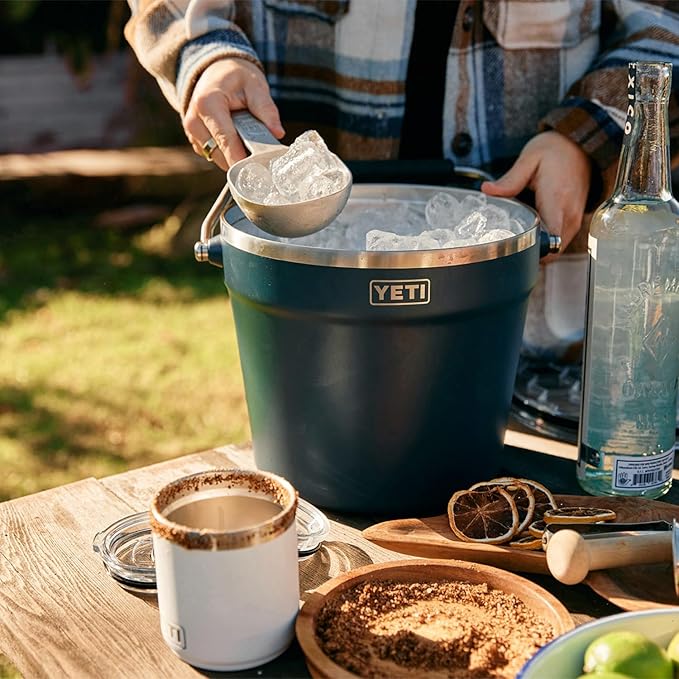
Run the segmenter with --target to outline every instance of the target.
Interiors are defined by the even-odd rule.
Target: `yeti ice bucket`
[[[202,243],[197,244],[196,257],[223,264],[225,283],[230,292],[257,466],[287,478],[304,498],[323,507],[340,511],[400,515],[441,514],[454,490],[497,475],[501,468],[504,436],[518,360],[528,296],[537,279],[540,249],[539,220],[535,212],[518,201],[488,197],[488,201],[505,208],[527,228],[525,232],[507,239],[474,246],[438,250],[374,252],[324,249],[275,240],[249,222],[224,191],[205,223],[220,221],[221,234],[209,239],[204,222]],[[461,199],[472,191],[431,186],[380,184],[354,185],[349,203],[352,209],[402,201],[423,205],[434,193],[444,190]]]

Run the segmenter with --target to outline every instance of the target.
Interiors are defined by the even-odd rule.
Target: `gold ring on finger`
[[[214,138],[210,137],[202,146],[202,153],[204,157],[207,161],[212,162],[212,156],[218,145]]]

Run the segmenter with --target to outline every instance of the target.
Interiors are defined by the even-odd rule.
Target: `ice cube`
[[[266,198],[274,188],[272,175],[269,170],[265,166],[253,161],[245,165],[238,174],[237,183],[237,189],[246,199],[259,203],[264,203]]]
[[[425,232],[427,235],[438,243],[437,247],[443,247],[447,243],[455,238],[455,232],[451,229],[432,229]]]
[[[407,233],[413,234],[420,233],[430,228],[430,225],[427,223],[424,210],[424,206],[416,204],[409,204],[404,216],[404,223],[403,227]]]
[[[374,230],[393,233],[399,235],[412,235],[418,232],[411,232],[408,223],[408,206],[399,202],[392,202],[378,207],[351,211],[346,210],[342,213],[349,224],[347,235],[350,245],[350,249],[361,250],[365,248],[367,232]]]
[[[460,222],[455,229],[455,233],[457,237],[465,239],[476,239],[482,234],[486,227],[487,219],[485,215],[478,211],[472,211],[465,216]]]
[[[309,247],[315,247],[329,249],[353,249],[348,246],[348,240],[346,234],[347,224],[342,218],[337,218],[321,230],[307,236],[295,238],[290,242]],[[361,251],[365,245],[363,241],[358,248]]]
[[[509,213],[500,207],[489,202],[481,211],[487,219],[487,224],[486,228],[491,229],[499,229],[510,230],[510,222]]]
[[[475,241],[471,239],[467,239],[456,237],[454,237],[444,243],[442,247],[447,249],[450,248],[464,247],[474,245]]]
[[[300,144],[308,142],[318,147],[322,151],[328,151],[327,145],[320,134],[315,130],[307,130],[297,137],[293,143],[293,146],[296,142]]]
[[[426,231],[414,237],[413,249],[420,250],[441,249],[441,242],[436,238],[432,236],[431,232]]]
[[[425,206],[425,214],[426,222],[431,226],[435,228],[443,228],[450,227],[456,223],[461,216],[460,205],[459,201],[449,193],[440,192],[433,195],[427,202]]]
[[[505,239],[517,235],[512,232],[506,229],[493,229],[486,231],[478,238],[478,243],[484,243],[496,241]]]
[[[344,188],[347,184],[348,180],[347,174],[342,170],[338,168],[324,172],[309,188],[307,194],[306,200],[320,197],[332,194],[337,192]]]
[[[475,195],[467,195],[462,201],[460,207],[460,215],[463,216],[469,213],[482,211],[488,206],[486,195],[482,193]]]
[[[270,192],[265,198],[263,202],[266,205],[281,205],[289,203],[289,199],[284,196],[280,193],[274,188]]]
[[[393,251],[414,250],[418,249],[417,236],[405,236],[378,230],[371,230],[366,235],[366,250],[373,251]]]
[[[307,130],[293,142],[285,153],[271,161],[270,166],[274,184],[279,192],[288,198],[290,202],[298,202],[320,197],[338,191],[349,183],[349,173],[345,166],[328,149],[320,135],[315,130]]]

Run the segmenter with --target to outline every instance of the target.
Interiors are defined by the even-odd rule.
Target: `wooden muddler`
[[[553,534],[548,543],[546,553],[547,564],[550,572],[557,580],[565,584],[576,584],[582,582],[590,571],[631,565],[664,562],[672,562],[672,531],[658,531],[601,537],[587,538],[573,530],[565,529]]]

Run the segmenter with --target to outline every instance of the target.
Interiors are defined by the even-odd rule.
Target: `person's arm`
[[[602,2],[604,20],[613,19],[615,27],[606,43],[602,44],[602,52],[587,73],[571,87],[561,104],[545,116],[540,124],[540,133],[528,143],[511,169],[499,181],[484,183],[483,190],[491,195],[514,196],[527,187],[535,191],[536,206],[550,231],[561,235],[565,249],[579,231],[584,213],[592,209],[610,193],[620,151],[627,101],[627,66],[630,61],[657,61],[670,62],[679,67],[679,2],[656,2],[652,3],[616,0]],[[672,146],[675,158],[679,158],[679,102],[676,94],[679,90],[679,72],[675,72],[674,91],[670,114]]]
[[[166,98],[181,115],[185,132],[195,151],[201,156],[203,144],[212,136],[219,146],[212,158],[225,171],[232,163],[247,155],[231,122],[230,111],[246,108],[267,125],[278,139],[284,135],[276,107],[271,98],[261,63],[247,37],[235,22],[237,3],[233,0],[127,0],[133,14],[125,28],[125,35],[142,66],[156,78]]]

